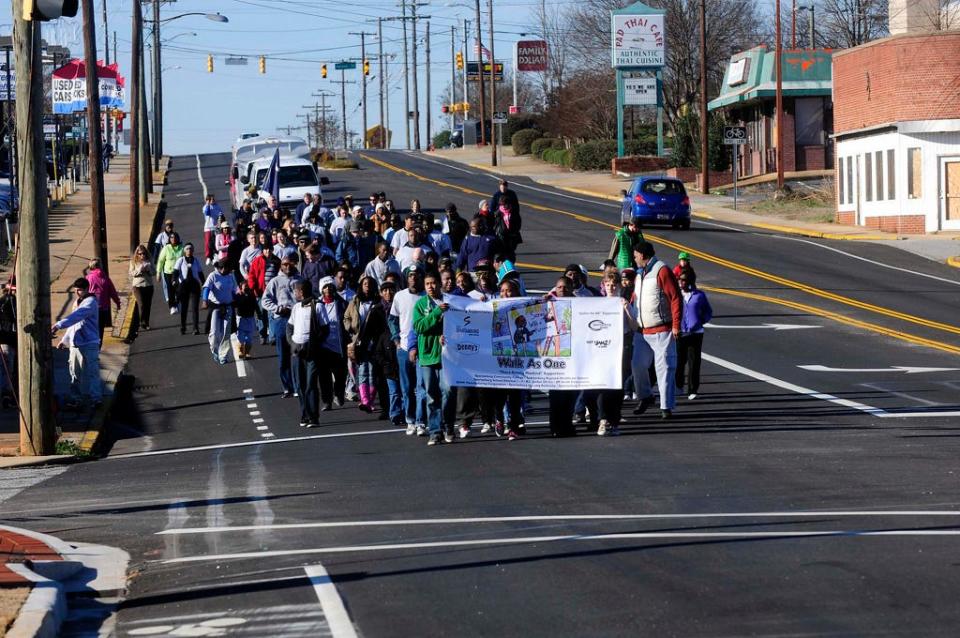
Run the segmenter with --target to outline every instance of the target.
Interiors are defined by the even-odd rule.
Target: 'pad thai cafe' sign
[[[614,67],[658,67],[664,65],[665,34],[664,29],[664,14],[612,14],[612,61]]]

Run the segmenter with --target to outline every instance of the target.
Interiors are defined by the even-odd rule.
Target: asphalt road
[[[960,332],[956,325],[960,284],[953,270],[886,246],[789,238],[697,219],[692,230],[648,229],[662,257],[671,265],[679,248],[688,250],[715,309],[717,328],[707,330],[701,399],[680,401],[674,421],[664,423],[654,414],[628,418],[620,438],[548,438],[542,400],[536,400],[527,438],[514,442],[479,435],[434,449],[350,407],[325,413],[321,428],[301,430],[295,401],[280,399],[273,352],[256,345],[252,362],[217,366],[202,337],[180,336],[176,320],[156,306],[152,331],[137,339],[129,365],[135,387],[110,424],[117,439],[106,458],[50,475],[2,503],[3,521],[65,538],[121,547],[131,554],[130,590],[117,615],[117,635],[345,636],[353,625],[361,636],[506,635],[555,636],[929,635],[951,633],[960,627],[955,553],[960,529],[955,441],[960,420]],[[529,288],[548,287],[559,268],[572,261],[596,269],[609,247],[616,207],[518,180],[525,231],[519,259]],[[414,196],[436,211],[452,200],[467,215],[497,184],[489,175],[405,153],[368,153],[359,171],[332,173],[328,196],[384,190],[403,208]],[[226,202],[227,155],[176,158],[167,189],[168,213],[187,240],[200,241],[202,185]],[[894,366],[942,369],[907,372]]]

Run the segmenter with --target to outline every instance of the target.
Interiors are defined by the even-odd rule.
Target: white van
[[[313,162],[298,156],[280,156],[279,187],[280,200],[278,203],[281,208],[294,208],[302,201],[304,193],[316,194],[322,196],[322,186],[328,184],[329,180],[325,177],[320,177]],[[246,174],[241,174],[239,180],[243,188],[239,189],[241,196],[239,201],[242,206],[242,194],[245,187],[252,183],[257,185],[258,189],[262,186],[273,159],[273,153],[268,156],[261,157],[248,163]]]
[[[306,192],[320,193],[321,186],[330,182],[326,177],[318,178],[315,164],[312,162],[311,151],[305,140],[297,137],[271,136],[258,136],[240,142],[234,147],[229,179],[224,183],[230,186],[233,206],[237,209],[241,207],[245,194],[245,190],[249,184],[261,185],[276,151],[280,152],[281,207],[288,204],[289,196],[283,189],[301,189],[293,197],[294,206],[300,201]]]

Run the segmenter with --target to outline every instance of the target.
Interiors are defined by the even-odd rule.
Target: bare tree
[[[822,0],[817,8],[817,21],[816,28],[818,44],[827,48],[842,49],[853,47],[887,35],[888,31],[888,0]]]
[[[566,32],[567,16],[569,9],[552,4],[548,6],[546,0],[541,0],[535,8],[534,15],[540,29],[540,34],[547,43],[548,51],[548,71],[540,74],[542,95],[548,97],[554,89],[561,89],[564,85],[570,54],[570,42]]]

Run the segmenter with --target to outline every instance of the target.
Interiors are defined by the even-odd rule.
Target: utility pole
[[[407,0],[402,0],[403,49],[404,61],[404,114],[406,137],[406,149],[411,150],[410,112],[409,95],[409,64],[408,47],[407,24],[407,15],[406,10],[407,4]]]
[[[346,109],[345,86],[348,84],[355,84],[355,82],[349,82],[345,80],[345,70],[341,68],[341,79],[339,82],[341,86],[341,97],[342,119],[342,124],[343,142],[345,150],[349,148],[348,140],[347,117]]]
[[[387,139],[388,135],[386,127],[389,123],[385,123],[385,111],[384,102],[386,81],[387,82],[384,60],[383,47],[382,18],[377,18],[378,28],[377,34],[378,42],[378,62],[379,84],[379,115],[381,132],[380,139],[380,149],[386,149],[388,145]]]
[[[108,26],[108,17],[106,0],[102,0],[102,8],[104,47],[104,61],[107,66],[111,63],[110,52],[110,44]],[[106,140],[110,145],[115,147],[113,140],[111,118],[109,109],[105,114],[104,120],[105,124],[104,136]]]
[[[54,403],[52,353],[51,343],[49,237],[42,117],[44,106],[41,43],[41,21],[23,21],[23,0],[13,0],[13,46],[16,68],[16,135],[18,139],[20,200],[17,294],[17,313],[19,321],[18,384],[20,407],[20,451],[22,455],[36,456],[52,454],[56,443],[56,429],[52,407]]]
[[[153,171],[160,171],[160,161],[162,154],[162,69],[160,33],[160,0],[152,0],[153,8],[153,109],[154,120],[152,141],[153,150]]]
[[[108,276],[107,235],[105,213],[105,204],[103,179],[102,135],[99,96],[99,80],[97,74],[97,58],[95,18],[93,0],[82,0],[82,17],[86,71],[87,123],[89,134],[89,154],[94,256],[100,260],[103,273]]]
[[[478,58],[479,81],[478,82],[479,87],[480,133],[481,145],[486,144],[485,111],[484,65],[483,59],[481,14],[480,5],[480,0],[475,0],[477,30],[476,47]]]
[[[146,95],[146,81],[145,56],[141,55],[138,61],[140,69],[141,82],[138,88],[137,102],[136,106],[141,123],[139,139],[138,158],[140,170],[140,195],[142,204],[148,203],[148,194],[153,192],[153,179],[150,159],[151,155],[150,148],[150,131]]]
[[[311,115],[309,111],[305,114],[298,114],[297,117],[300,118],[305,118],[306,122],[307,137],[308,147],[312,149],[313,148],[311,132]],[[313,109],[313,106],[302,106],[302,108],[309,109]]]
[[[493,0],[488,0],[489,22],[489,35],[491,44],[489,48],[491,65],[490,82],[490,115],[492,119],[496,109],[496,60],[494,51],[495,47],[494,36],[493,7]],[[498,163],[497,160],[497,140],[492,140],[492,153],[491,166],[496,167]],[[491,126],[491,137],[493,134],[493,126]],[[481,85],[482,83],[482,73],[481,75]],[[502,137],[502,127],[501,129],[501,139]]]
[[[129,242],[131,255],[139,244],[140,196],[141,187],[140,182],[141,172],[139,162],[140,135],[143,125],[138,108],[133,106],[133,102],[138,98],[143,79],[139,62],[143,55],[143,39],[142,8],[139,1],[133,1],[132,6],[132,40],[130,100],[131,104],[130,115],[130,155],[129,178],[130,183]]]
[[[452,107],[457,101],[456,98],[456,54],[455,50],[456,42],[456,26],[451,26],[450,36],[451,34],[451,89],[450,128],[450,132],[453,133],[456,122],[455,112]]]
[[[431,101],[432,103],[431,80],[431,54],[430,31],[430,23],[427,19],[425,30],[425,35],[426,51],[425,55],[426,61],[426,140],[427,148],[432,147],[432,129],[431,124],[432,114]]]
[[[783,106],[782,83],[782,46],[780,8],[780,0],[776,0],[775,29],[775,36],[776,42],[775,46],[776,104],[776,113],[775,117],[776,125],[776,153],[777,187],[778,192],[784,189],[783,144]]]
[[[412,81],[413,103],[413,128],[414,150],[421,150],[419,106],[418,74],[417,39],[417,16],[418,0],[414,0],[411,4],[412,20],[412,60],[413,76]]]
[[[328,108],[326,104],[327,97],[332,97],[336,94],[325,91],[321,91],[312,94],[312,97],[319,97],[321,100],[321,104],[320,109],[323,114],[320,120],[320,139],[318,142],[318,148],[325,149],[328,143],[327,120],[327,116]]]
[[[469,50],[468,46],[469,24],[468,20],[464,18],[463,41],[463,46],[464,68],[462,69],[463,83],[463,100],[465,104],[469,105],[470,101],[468,87],[467,69],[469,65]],[[467,119],[468,110],[465,110],[462,118],[464,125]]]
[[[371,32],[359,31],[361,32],[348,32],[348,35],[359,35],[361,39],[361,65],[363,65],[361,71],[361,77],[362,89],[361,98],[363,138],[362,147],[367,149],[366,132],[368,127],[367,110],[367,76],[365,72],[367,59],[366,57],[365,38],[368,35],[377,35]]]
[[[796,49],[796,29],[797,7],[796,0],[791,0],[791,49]]]
[[[708,123],[707,100],[706,39],[706,17],[705,0],[700,0],[700,13],[699,17],[700,25],[700,105],[701,171],[702,180],[701,187],[701,192],[707,195],[710,191],[710,175],[708,151],[709,147],[708,142],[709,128]]]

